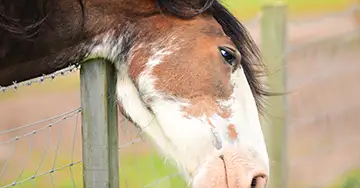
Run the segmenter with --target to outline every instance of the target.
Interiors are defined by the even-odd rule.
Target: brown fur
[[[155,83],[155,88],[159,91],[169,95],[189,100],[192,104],[190,108],[184,108],[185,114],[197,117],[204,114],[211,117],[214,113],[223,114],[224,109],[217,105],[216,100],[221,99],[225,100],[230,98],[232,91],[232,86],[230,83],[230,76],[232,67],[223,60],[219,51],[218,46],[229,46],[233,45],[230,39],[222,32],[221,28],[215,21],[205,17],[205,18],[188,21],[178,20],[164,21],[168,27],[157,28],[161,32],[169,32],[169,28],[171,28],[170,32],[175,33],[177,42],[174,46],[180,49],[163,59],[161,64],[155,66],[152,73],[157,79]],[[204,31],[199,33],[198,30]]]
[[[218,37],[214,37],[195,32],[194,31],[199,29],[199,27],[203,28],[217,25],[214,21],[206,21],[199,19],[190,22],[187,27],[181,27],[177,33],[179,40],[180,50],[163,59],[163,62],[154,68],[153,73],[158,79],[160,81],[155,83],[156,89],[172,95],[191,100],[203,96],[208,96],[214,99],[228,99],[232,92],[232,87],[230,83],[231,66],[225,63],[222,59],[217,47],[223,45],[231,45],[232,43],[226,36]],[[167,82],[177,84],[165,84],[160,80],[170,80],[174,82]],[[186,38],[186,40],[182,43],[181,38]],[[218,31],[222,29],[218,26]],[[191,22],[197,22],[197,24],[193,23],[193,25]]]
[[[70,64],[78,63],[88,52],[80,44],[89,42],[94,36],[112,29],[125,28],[127,23],[133,23],[138,31],[147,30],[149,34],[140,40],[146,41],[155,37],[159,38],[175,25],[179,29],[177,35],[183,34],[182,38],[189,40],[197,39],[199,44],[194,45],[196,52],[202,54],[207,51],[207,46],[199,43],[208,42],[215,38],[223,40],[228,37],[231,44],[237,48],[243,57],[241,62],[245,73],[257,102],[259,109],[261,109],[261,95],[267,95],[257,77],[262,75],[262,67],[259,63],[259,54],[256,46],[244,27],[216,0],[108,0],[104,1],[96,0],[16,0],[0,0],[0,43],[0,85],[5,86],[28,79],[50,73],[65,67]],[[222,91],[229,90],[226,85],[222,84],[223,79],[214,79]],[[207,39],[195,37],[195,35],[208,36]],[[185,46],[183,53],[191,53]],[[212,88],[209,87],[202,90],[206,91]],[[191,19],[200,14],[202,16]],[[76,52],[69,53],[70,49]],[[193,58],[191,62],[198,61]],[[221,44],[216,43],[207,45]],[[161,29],[163,33],[159,34]]]
[[[229,138],[234,139],[232,140],[237,140],[238,138],[238,134],[237,132],[234,124],[230,124],[226,127],[228,128],[228,132]]]
[[[146,64],[151,55],[152,43],[156,42],[160,36],[164,36],[164,41],[157,45],[161,46],[166,44],[181,49],[162,59],[162,63],[154,67],[152,74],[156,77],[155,88],[157,90],[171,96],[189,100],[192,104],[190,108],[183,108],[187,115],[197,117],[204,114],[210,116],[216,113],[225,117],[229,114],[226,109],[221,108],[216,101],[218,99],[228,100],[232,92],[232,86],[230,83],[230,76],[232,67],[223,60],[219,51],[218,46],[231,46],[236,49],[232,42],[223,32],[220,26],[209,16],[198,19],[187,21],[175,18],[166,18],[162,15],[144,19],[141,24],[144,29],[140,34],[141,38],[146,38],[143,46],[134,50],[131,58],[129,59],[130,63],[129,72],[130,76],[135,82],[141,72],[145,70]],[[170,44],[171,35],[176,36],[176,44]],[[149,34],[148,29],[158,31],[155,35]]]
[[[216,0],[107,0],[103,1],[97,0],[14,0],[0,0],[0,44],[0,86],[5,86],[39,76],[43,74],[48,74],[72,64],[77,63],[85,56],[87,52],[83,45],[89,43],[94,36],[112,29],[124,28],[128,22],[134,24],[139,31],[145,30],[149,33],[145,37],[136,39],[146,41],[152,38],[160,38],[176,25],[178,31],[177,35],[182,34],[181,38],[188,40],[188,44],[192,39],[198,41],[191,50],[185,48],[191,47],[184,45],[183,54],[197,53],[202,54],[206,53],[208,45],[213,46],[224,43],[227,37],[230,44],[236,47],[243,57],[241,62],[245,73],[257,102],[259,109],[261,109],[261,95],[267,95],[257,77],[262,75],[262,66],[259,62],[259,54],[256,46],[244,27]],[[202,89],[201,93],[212,90],[216,96],[226,98],[226,94],[229,89],[227,85],[223,83],[225,78],[220,78],[224,73],[225,68],[216,70],[221,74],[212,80],[213,85]],[[180,85],[197,83],[198,78],[193,74],[194,82],[183,81]],[[191,62],[202,62],[206,60],[191,59]],[[209,79],[210,74],[202,72],[208,76],[200,79]],[[181,91],[182,95],[194,88],[187,91]],[[210,44],[214,38],[216,42]],[[198,14],[202,16],[193,18]],[[182,68],[188,66],[183,64]],[[218,87],[218,91],[213,90]],[[203,38],[197,36],[205,36]],[[183,62],[189,59],[184,59]]]

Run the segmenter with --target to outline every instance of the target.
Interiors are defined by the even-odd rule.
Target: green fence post
[[[82,127],[83,171],[83,180],[85,188],[119,188],[118,153],[118,122],[115,87],[116,83],[116,79],[115,68],[109,63],[102,60],[92,60],[82,64],[80,71],[81,95],[82,119]]]
[[[269,71],[268,82],[270,91],[278,93],[285,91],[285,53],[287,33],[286,28],[287,18],[286,20],[287,12],[287,6],[282,2],[275,3],[271,2],[263,3],[262,9],[261,28],[261,50],[264,57],[264,60]],[[263,122],[263,129],[270,159],[270,175],[269,184],[270,188],[277,188],[286,187],[286,166],[287,162],[286,155],[286,131],[285,96],[272,96],[268,98],[268,104],[265,117],[265,122]]]

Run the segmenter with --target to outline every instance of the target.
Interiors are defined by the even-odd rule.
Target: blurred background
[[[290,188],[360,188],[360,17],[359,0],[289,0],[282,3],[287,6],[270,9],[261,9],[262,5],[270,3],[282,4],[274,1],[246,0],[223,0],[224,4],[244,23],[263,52],[270,72],[269,82],[273,90],[288,93],[282,97],[270,101],[269,113],[264,120],[264,127],[269,145],[269,152],[274,156],[271,160],[271,165],[276,166],[275,178],[284,177],[276,180]],[[0,187],[82,187],[81,138],[81,119],[79,115],[80,96],[78,71],[63,76],[27,86],[0,92]],[[119,130],[120,178],[121,187],[162,187],[187,187],[170,163],[165,163],[140,132],[124,119],[119,118],[120,126]]]

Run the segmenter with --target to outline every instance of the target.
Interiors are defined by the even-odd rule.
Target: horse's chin
[[[257,157],[251,152],[245,148],[241,148],[230,146],[226,146],[203,164],[199,169],[197,174],[195,174],[192,180],[192,188],[224,188],[228,187],[237,188],[250,188],[252,184],[255,180],[257,183],[255,187],[260,188],[266,187],[268,176],[268,172],[265,165],[262,165],[261,161],[256,159]]]

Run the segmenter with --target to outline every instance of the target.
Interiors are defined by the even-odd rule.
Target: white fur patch
[[[95,37],[94,37],[93,41],[97,44],[93,46],[91,50],[90,55],[96,57],[105,57],[109,59],[111,61],[115,62],[119,53],[123,40],[122,41],[123,36],[117,37],[115,37],[115,32],[116,31],[112,30],[105,33]]]
[[[115,30],[110,30],[104,33],[98,35],[93,38],[92,42],[93,43],[89,46],[90,50],[87,56],[87,59],[95,58],[100,57],[105,58],[110,61],[115,63],[122,63],[118,61],[123,61],[124,56],[126,56],[128,52],[124,47],[128,42],[129,44],[129,38],[131,38],[133,34],[132,35],[132,31],[134,28],[130,25],[129,25],[125,28],[122,29],[124,30],[120,32]]]
[[[165,100],[165,98],[171,98],[171,96],[167,96],[156,91],[154,87],[155,78],[151,75],[152,68],[161,62],[162,57],[171,53],[170,51],[159,51],[150,57],[144,72],[142,72],[138,79],[139,90],[144,96],[139,97],[139,92],[128,76],[125,65],[117,68],[119,71],[117,83],[117,91],[118,99],[124,108],[127,114],[141,127],[144,132],[154,140],[165,156],[173,160],[185,174],[185,178],[191,180],[190,176],[199,166],[205,162],[203,157],[211,154],[215,148],[212,144],[214,137],[210,130],[210,126],[203,120],[195,118],[185,119],[181,108],[187,103],[183,103],[178,100]],[[142,98],[152,97],[151,108],[154,114],[149,111],[143,102]]]
[[[153,55],[151,56],[145,66],[146,66],[143,72],[141,72],[137,80],[137,84],[139,87],[139,91],[143,94],[142,99],[143,97],[144,101],[149,101],[146,99],[150,98],[154,99],[155,98],[159,98],[162,96],[155,90],[154,86],[155,80],[154,76],[151,75],[153,69],[156,65],[160,64],[163,57],[171,54],[171,51],[164,49],[158,51]]]
[[[118,64],[117,93],[118,99],[125,111],[142,130],[154,141],[165,156],[175,161],[175,162],[184,173],[186,179],[190,182],[199,173],[200,167],[206,163],[209,158],[216,157],[221,153],[221,149],[217,148],[215,142],[220,142],[223,148],[228,144],[235,145],[239,143],[256,152],[269,170],[269,165],[267,152],[261,128],[255,100],[244,73],[241,69],[237,70],[232,76],[231,80],[235,87],[232,97],[229,101],[219,101],[222,105],[226,106],[232,110],[231,118],[225,119],[216,114],[211,117],[194,117],[186,118],[182,107],[190,105],[183,99],[178,99],[173,96],[169,96],[156,90],[154,86],[156,79],[151,73],[154,67],[160,64],[162,60],[165,56],[169,55],[173,52],[167,49],[163,49],[156,52],[151,56],[146,64],[145,70],[139,76],[137,80],[138,89],[129,77],[126,64]],[[239,135],[237,142],[229,138],[227,126],[231,124],[235,125],[236,130]],[[219,134],[214,134],[208,121],[208,118],[215,127],[215,132]],[[150,97],[153,100],[143,100]],[[146,105],[143,101],[149,101]],[[152,112],[147,109],[150,107]],[[168,80],[162,80],[164,83]],[[103,53],[99,50],[94,50]],[[111,52],[105,52],[111,54]]]
[[[266,169],[269,174],[269,160],[265,142],[260,122],[258,111],[255,100],[245,75],[242,68],[234,72],[231,78],[231,81],[234,86],[234,92],[231,99],[228,101],[224,101],[222,105],[230,106],[232,111],[232,115],[229,120],[229,122],[235,125],[236,130],[238,134],[238,142],[239,142],[255,152],[259,155],[260,160],[264,162]]]

